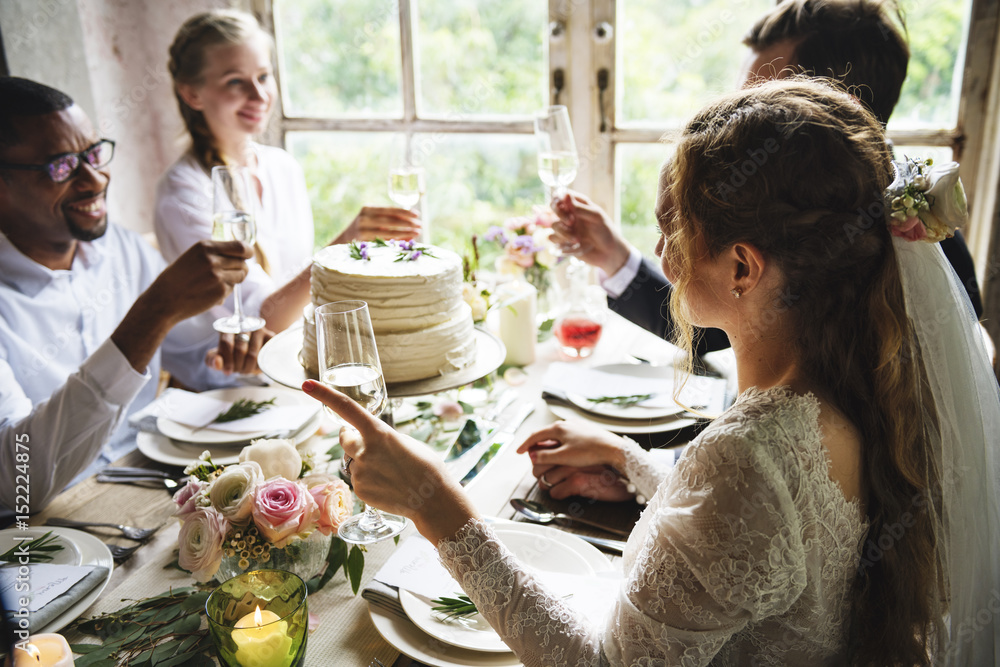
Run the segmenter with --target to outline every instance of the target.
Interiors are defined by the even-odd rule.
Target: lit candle
[[[507,350],[506,364],[518,366],[529,365],[535,361],[535,345],[537,340],[536,315],[536,289],[526,282],[517,281],[501,285],[499,302],[500,318],[500,336]]]
[[[270,610],[261,610],[258,605],[253,614],[247,614],[236,623],[231,636],[238,647],[234,657],[242,667],[287,667],[291,661],[289,653],[293,640],[287,634],[287,622],[281,620],[279,616]]]
[[[29,637],[26,644],[19,643],[15,645],[13,653],[14,667],[72,667],[74,663],[71,650],[65,638],[58,634],[38,634]],[[10,665],[9,657],[5,664]]]

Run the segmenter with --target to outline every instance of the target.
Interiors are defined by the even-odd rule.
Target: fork
[[[385,667],[383,663],[377,658],[373,658],[371,662],[369,663],[368,667]]]
[[[129,547],[111,544],[106,544],[106,545],[110,551],[113,558],[116,562],[127,560],[136,550],[142,546],[140,543]]]
[[[146,540],[158,530],[158,528],[139,528],[125,525],[117,524],[94,522],[85,522],[55,517],[51,517],[46,522],[47,525],[66,527],[74,527],[78,528],[93,527],[105,527],[119,530],[125,538],[132,540],[141,542]]]

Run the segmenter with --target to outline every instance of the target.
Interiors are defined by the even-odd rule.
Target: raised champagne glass
[[[315,309],[320,381],[350,397],[372,415],[379,416],[386,407],[387,395],[367,303],[363,301],[342,301],[325,304]],[[339,537],[348,543],[365,544],[376,542],[397,535],[407,525],[404,517],[383,513],[367,505],[365,511],[342,523],[338,531]],[[331,415],[339,419],[333,411],[326,408]]]
[[[255,215],[257,197],[253,184],[251,172],[247,167],[224,165],[212,168],[213,198],[213,223],[212,236],[213,240],[229,241],[237,240],[253,246],[256,240]],[[233,286],[234,311],[232,315],[217,319],[213,325],[217,332],[234,334],[249,333],[261,329],[266,323],[261,317],[244,315],[241,299],[241,285],[238,283]]]

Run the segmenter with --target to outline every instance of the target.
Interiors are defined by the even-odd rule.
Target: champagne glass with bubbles
[[[257,196],[252,184],[252,176],[248,167],[224,165],[212,168],[213,196],[213,223],[212,236],[213,240],[229,241],[237,240],[253,246],[256,240],[255,215]],[[265,325],[263,318],[244,315],[241,300],[241,286],[238,282],[233,287],[234,311],[232,315],[218,319],[214,322],[214,329],[222,333],[240,334],[256,331]]]
[[[342,301],[325,304],[315,309],[315,313],[320,381],[348,396],[373,415],[379,416],[386,407],[387,395],[367,303],[363,301]],[[406,524],[406,518],[382,512],[367,506],[364,512],[351,518],[340,525],[337,535],[347,543],[367,544],[391,537],[402,531]],[[335,413],[327,407],[328,413],[339,419]]]
[[[538,147],[538,171],[540,179],[550,190],[550,198],[562,196],[576,177],[579,166],[579,161],[575,142],[567,108],[561,105],[548,107],[536,115],[534,123],[535,134]]]
[[[388,182],[388,192],[390,199],[400,206],[410,210],[414,210],[425,190],[425,180],[424,169],[413,161],[408,138],[401,150],[394,153],[390,167]]]

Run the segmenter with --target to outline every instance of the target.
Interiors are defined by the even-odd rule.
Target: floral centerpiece
[[[267,567],[292,571],[307,580],[319,574],[327,563],[347,566],[347,548],[336,536],[339,524],[353,514],[354,500],[350,488],[338,477],[313,471],[314,461],[303,457],[287,439],[256,440],[241,451],[238,464],[217,466],[207,452],[184,470],[191,478],[173,497],[181,523],[178,564],[202,582],[215,578],[222,581],[249,569]],[[344,553],[340,563],[330,558],[332,544]],[[360,553],[350,556],[357,563]]]
[[[532,215],[508,218],[501,226],[491,226],[483,237],[485,241],[494,242],[502,248],[502,254],[496,259],[496,271],[501,275],[524,277],[530,283],[542,294],[548,289],[550,282],[549,272],[557,262],[555,247],[550,238],[553,232],[551,227],[558,217],[548,206],[534,206]]]
[[[896,162],[896,178],[886,191],[886,203],[889,213],[890,231],[893,235],[910,241],[923,240],[935,243],[953,236],[955,229],[965,223],[968,215],[967,199],[960,179],[958,163],[950,162],[937,166],[929,159],[907,159],[902,162]]]

